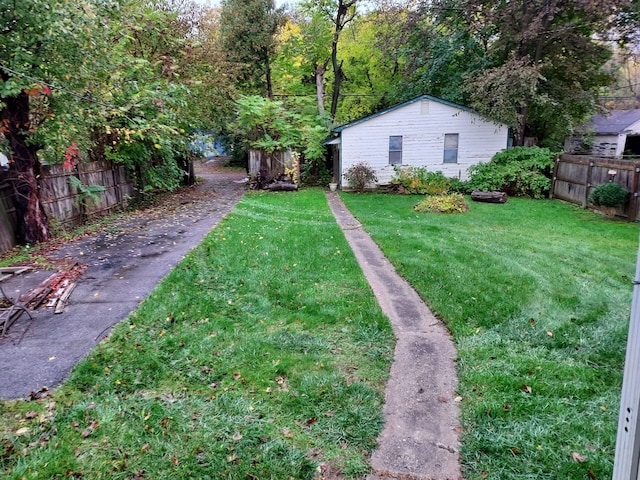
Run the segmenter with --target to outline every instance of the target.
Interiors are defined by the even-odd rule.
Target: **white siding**
[[[489,121],[476,114],[432,100],[422,100],[411,103],[403,107],[380,114],[360,123],[346,127],[341,131],[341,145],[340,149],[342,172],[358,162],[364,161],[376,170],[379,184],[389,184],[394,174],[393,166],[389,165],[389,136],[401,135],[403,139],[402,165],[426,167],[430,171],[442,171],[446,176],[467,179],[467,168],[476,163],[489,161],[494,154],[507,147],[508,133],[508,126]],[[458,163],[443,163],[444,145],[444,135],[459,133]],[[429,101],[428,108],[424,106],[424,101]]]

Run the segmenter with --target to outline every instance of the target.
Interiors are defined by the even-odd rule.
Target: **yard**
[[[3,402],[0,411],[2,476],[8,478],[201,478],[258,479],[363,478],[381,423],[382,394],[393,351],[393,336],[319,190],[283,194],[251,193],[170,275],[128,320],[124,322],[75,370],[70,380],[51,396],[37,401]],[[506,205],[472,204],[470,213],[459,215],[414,214],[412,207],[421,197],[343,194],[343,199],[395,265],[450,328],[458,347],[461,403],[463,415],[463,464],[466,479],[610,478],[612,468],[617,414],[638,236],[637,225],[613,221],[560,202],[511,199]]]
[[[463,463],[466,479],[611,478],[619,400],[638,239],[638,225],[608,220],[602,216],[560,202],[511,199],[504,205],[471,203],[468,215],[444,215],[414,214],[411,208],[421,197],[365,195],[342,195],[345,202],[389,258],[451,330],[458,347],[463,420]]]

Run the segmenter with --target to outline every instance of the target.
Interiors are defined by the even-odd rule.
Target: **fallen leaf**
[[[174,466],[178,466],[180,462],[179,462],[178,458],[174,455],[171,455],[171,462]]]
[[[35,411],[29,411],[29,412],[25,414],[25,418],[28,419],[32,419],[37,417],[38,415],[39,414]]]
[[[597,478],[596,477],[595,473],[591,470],[589,470],[588,473],[589,478],[593,479]]]
[[[15,432],[16,435],[21,436],[30,433],[30,429],[27,427],[22,427]]]
[[[146,452],[150,449],[150,445],[147,443],[145,443],[141,448],[141,452]]]
[[[532,392],[532,388],[528,385],[522,385],[521,389],[524,393],[531,394]]]
[[[243,376],[238,372],[234,373],[233,376],[234,380],[238,380]]]
[[[548,336],[553,337],[553,332],[549,330],[546,332]]]
[[[311,426],[315,424],[317,422],[317,418],[315,417],[313,417],[309,419],[304,423],[308,426]]]
[[[578,453],[579,452],[572,452],[571,455],[572,460],[577,463],[583,463],[585,460],[586,462],[587,457]]]
[[[448,398],[445,396],[438,396],[437,400],[441,403],[446,403],[448,402]]]
[[[537,324],[535,319],[534,318],[530,318],[529,321],[529,323],[531,327],[535,327],[536,325]]]
[[[514,455],[518,455],[522,453],[521,452],[517,447],[512,447],[510,450]]]
[[[242,439],[244,437],[238,432],[234,434],[232,438],[234,441],[238,441]]]
[[[292,438],[295,436],[291,433],[290,429],[285,427],[281,431],[286,438]]]
[[[463,400],[461,396],[456,396],[454,399],[454,401],[458,403],[462,401]]]

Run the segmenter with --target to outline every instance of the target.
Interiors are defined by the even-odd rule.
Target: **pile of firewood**
[[[76,285],[75,281],[72,280],[72,274],[69,271],[57,272],[49,276],[34,289],[20,296],[16,304],[31,309],[35,309],[44,304],[48,308],[53,308],[56,314],[62,313],[71,294]]]
[[[249,182],[249,189],[254,190],[286,191],[294,191],[298,190],[298,186],[294,182],[292,178],[285,174],[281,174],[274,178],[265,170],[260,170]]]
[[[69,298],[76,285],[76,280],[84,271],[86,267],[77,263],[69,269],[50,275],[35,288],[21,295],[17,300],[12,300],[0,286],[0,292],[3,298],[0,299],[0,336],[4,336],[12,324],[24,313],[31,317],[30,311],[42,306],[53,309],[55,314],[63,313]],[[7,267],[0,269],[0,282],[14,275],[28,271],[32,267]]]

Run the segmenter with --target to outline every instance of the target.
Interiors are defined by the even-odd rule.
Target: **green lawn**
[[[638,240],[638,225],[615,221],[561,202],[512,199],[505,205],[471,203],[469,213],[456,215],[418,214],[411,209],[422,197],[342,194],[343,199],[401,273],[415,287],[434,312],[448,324],[458,346],[460,387],[463,417],[463,465],[467,479],[606,479],[611,478],[620,391]]]
[[[343,474],[348,478],[358,478],[368,471],[368,459],[382,424],[381,405],[394,345],[389,323],[381,313],[319,189],[290,194],[248,194],[235,210],[181,263],[128,320],[118,325],[108,340],[76,368],[69,383],[43,402],[3,402],[0,422],[1,478],[167,479],[171,478],[226,479],[311,479],[320,470]]]
[[[70,380],[50,397],[37,402],[0,402],[0,477],[12,479],[88,478],[143,479],[175,478],[248,479],[311,479],[320,471],[362,479],[368,470],[368,458],[381,427],[383,391],[393,352],[393,335],[329,210],[321,190],[307,190],[295,193],[252,193],[181,263],[128,320],[124,321],[74,372]],[[417,214],[411,209],[422,197],[343,193],[344,200],[398,268],[449,327],[458,347],[464,433],[462,453],[466,479],[605,479],[611,476],[623,361],[638,238],[638,225],[611,221],[603,217],[559,202],[510,199],[506,205],[472,204],[470,213],[457,215]]]

